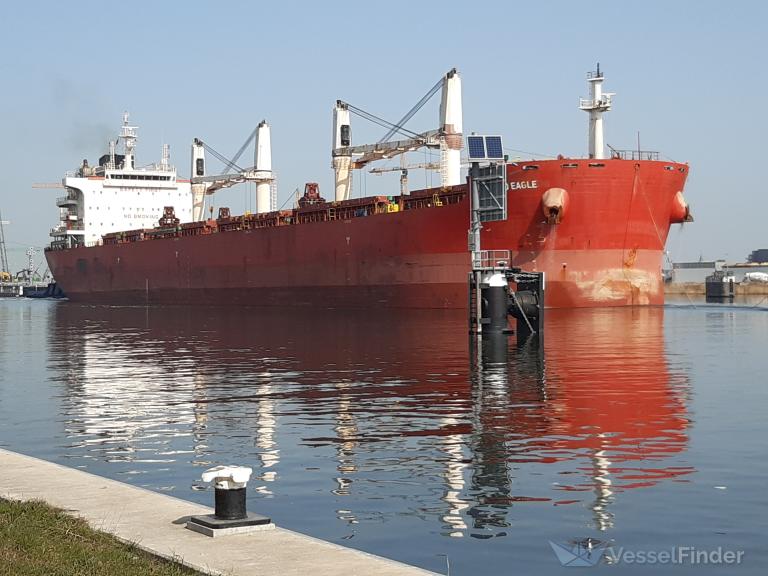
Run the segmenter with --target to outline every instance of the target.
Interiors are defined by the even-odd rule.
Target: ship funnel
[[[441,180],[442,186],[452,186],[461,184],[461,164],[460,153],[463,141],[462,133],[463,129],[461,79],[457,69],[453,69],[445,76],[442,88],[442,96],[440,110],[440,129],[442,133],[441,144]]]
[[[271,143],[271,136],[270,127],[264,119],[257,127],[254,155],[254,161],[256,188],[256,209],[257,213],[263,213],[270,212],[272,208],[271,203],[271,192],[274,179],[272,168]]]
[[[590,96],[586,99],[580,99],[580,109],[589,112],[589,137],[588,144],[589,158],[601,159],[605,159],[603,124],[602,115],[611,109],[612,99],[613,93],[603,93],[602,89],[602,85],[604,78],[598,62],[596,71],[587,73],[587,79],[590,89]]]
[[[333,116],[333,135],[332,166],[335,172],[335,201],[349,200],[351,193],[351,172],[352,156],[348,149],[351,145],[351,136],[350,113],[347,104],[339,100],[334,107]]]
[[[190,178],[202,177],[206,175],[205,156],[203,144],[199,139],[194,139],[191,149],[191,167]],[[193,221],[199,221],[203,219],[204,215],[204,200],[208,183],[193,183],[191,185],[193,203],[192,212],[192,217]]]

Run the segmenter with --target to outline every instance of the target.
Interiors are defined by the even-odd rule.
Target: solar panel
[[[468,158],[470,162],[493,161],[500,161],[504,159],[504,156],[501,136],[489,136],[473,135],[467,137]]]
[[[487,153],[487,158],[490,159],[503,160],[504,156],[502,146],[502,140],[500,136],[485,136],[485,141]]]
[[[468,136],[467,139],[468,152],[470,161],[475,160],[484,160],[486,157],[484,140],[483,136]]]

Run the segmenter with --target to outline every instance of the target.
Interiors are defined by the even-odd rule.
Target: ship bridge
[[[129,116],[125,112],[120,134],[117,140],[109,141],[109,151],[100,158],[96,166],[91,166],[85,159],[77,170],[66,174],[62,182],[67,194],[58,198],[56,203],[60,210],[60,222],[50,233],[53,238],[52,247],[59,248],[99,244],[104,234],[117,231],[150,228],[156,226],[166,206],[173,206],[176,214],[183,222],[192,220],[192,202],[189,182],[178,182],[176,169],[170,162],[170,150],[168,145],[163,145],[161,161],[144,167],[136,167],[136,153],[137,127],[129,124]],[[116,152],[119,139],[124,143],[122,153]]]

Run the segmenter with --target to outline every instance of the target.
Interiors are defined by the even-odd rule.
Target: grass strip
[[[40,501],[19,502],[0,499],[0,576],[77,576],[153,575],[164,576],[199,575],[200,573],[170,561],[156,557],[132,545],[124,543],[112,536],[92,529],[83,519],[73,517]]]

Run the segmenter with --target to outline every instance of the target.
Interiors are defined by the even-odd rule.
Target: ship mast
[[[604,78],[598,63],[595,72],[588,72],[587,79],[590,89],[590,97],[587,99],[580,99],[580,104],[579,109],[589,112],[589,129],[588,152],[589,158],[600,159],[605,159],[604,144],[604,136],[602,115],[611,109],[612,97],[616,93],[602,93],[602,85]]]
[[[135,155],[134,153],[136,140],[137,138],[136,134],[137,126],[129,126],[129,113],[125,112],[123,116],[123,123],[120,136],[123,140],[125,149],[125,156],[123,165],[123,169],[130,170],[135,169]]]

